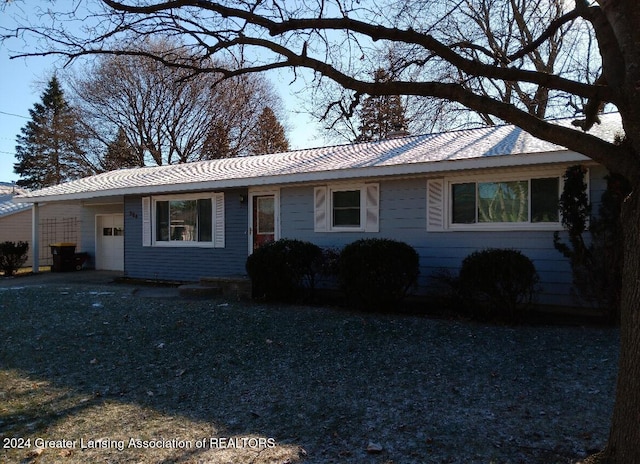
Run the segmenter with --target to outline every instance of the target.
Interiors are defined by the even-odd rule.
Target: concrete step
[[[178,292],[181,297],[190,298],[211,298],[216,297],[222,295],[222,288],[218,286],[205,285],[199,284],[185,284],[178,287]]]
[[[251,298],[251,280],[246,276],[228,276],[224,277],[201,277],[199,280],[199,286],[208,287],[219,288],[223,296],[238,299],[247,299]]]

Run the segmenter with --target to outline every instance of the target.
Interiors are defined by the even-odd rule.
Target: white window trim
[[[452,176],[444,178],[444,202],[443,209],[446,215],[445,230],[454,231],[508,231],[521,230],[544,231],[555,231],[564,230],[560,220],[556,222],[546,222],[534,223],[528,222],[475,223],[469,224],[457,224],[452,222],[452,207],[453,203],[452,194],[452,185],[463,183],[502,182],[530,180],[540,178],[559,177],[559,188],[558,195],[561,196],[564,186],[564,181],[563,177],[566,167],[552,169],[530,170],[505,173],[494,172],[490,174],[474,175]],[[589,172],[586,174],[587,194],[589,194]],[[529,193],[529,217],[531,196]]]
[[[370,232],[375,233],[379,232],[380,196],[380,187],[378,183],[365,183],[336,183],[314,188],[314,232],[331,232],[335,233],[344,232],[348,233],[353,232]],[[356,190],[360,192],[360,226],[334,226],[333,221],[333,192],[354,191]],[[322,201],[318,203],[320,197]]]
[[[197,194],[182,194],[154,196],[150,197],[150,210],[151,222],[150,226],[151,240],[151,246],[158,247],[183,248],[224,248],[224,234],[216,240],[217,222],[218,217],[216,209],[216,199],[218,195],[225,195],[220,192],[208,192]],[[212,241],[208,242],[192,241],[160,241],[156,239],[157,235],[156,214],[157,210],[156,203],[160,201],[187,200],[198,200],[201,199],[211,199],[212,203]]]
[[[341,185],[337,184],[328,186],[328,218],[329,231],[334,232],[361,232],[365,231],[366,211],[366,188],[365,184],[349,184]],[[360,226],[334,226],[333,221],[333,193],[337,192],[354,191],[358,189],[360,196]]]

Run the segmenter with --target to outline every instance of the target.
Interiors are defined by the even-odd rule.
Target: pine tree
[[[289,150],[289,143],[286,137],[285,130],[270,107],[265,107],[258,118],[257,125],[254,131],[251,143],[251,152],[256,155],[284,152]]]
[[[14,172],[22,177],[16,184],[28,188],[41,188],[59,184],[65,181],[82,177],[91,173],[89,168],[85,163],[84,154],[81,147],[82,137],[78,117],[65,100],[62,89],[56,76],[53,76],[42,96],[42,102],[34,104],[33,109],[29,110],[31,119],[21,130],[21,135],[16,136],[16,158],[18,162],[14,164]]]
[[[405,108],[399,95],[385,95],[381,96],[370,96],[365,99],[359,114],[360,119],[359,134],[356,139],[357,142],[377,141],[385,139],[392,133],[397,131],[406,130],[406,125]],[[390,80],[389,74],[384,70],[380,68],[374,73],[374,82],[386,82]]]
[[[105,171],[109,171],[124,168],[138,167],[143,166],[143,164],[137,155],[135,150],[129,142],[123,129],[120,128],[116,137],[108,146],[104,157],[101,162],[102,167]]]
[[[208,132],[207,137],[203,145],[203,150],[199,159],[207,160],[228,158],[236,156],[238,155],[232,151],[229,136],[229,129],[220,121],[216,121],[211,126]]]

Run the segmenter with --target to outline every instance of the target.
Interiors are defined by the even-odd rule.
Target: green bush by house
[[[21,241],[17,242],[8,241],[0,243],[0,269],[4,274],[6,276],[11,276],[26,262],[29,246],[28,242]]]
[[[416,251],[406,243],[388,239],[360,239],[346,246],[340,254],[338,276],[341,287],[351,302],[363,308],[378,309],[387,309],[401,301],[416,283],[419,272],[419,257]]]
[[[474,252],[464,259],[460,271],[457,284],[468,309],[474,317],[485,318],[497,318],[515,322],[523,312],[530,308],[533,303],[539,280],[536,270],[531,260],[519,251],[511,249],[497,249],[493,248]]]
[[[269,300],[294,301],[308,296],[314,291],[316,274],[321,265],[322,255],[322,250],[314,244],[298,240],[282,239],[266,244],[257,249],[247,258],[246,269],[252,282],[252,291],[254,298],[263,298]]]

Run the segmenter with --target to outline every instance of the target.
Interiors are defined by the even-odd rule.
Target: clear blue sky
[[[1,91],[0,104],[0,181],[14,181],[19,179],[13,171],[16,135],[20,134],[20,128],[24,126],[28,120],[29,110],[39,99],[44,87],[38,84],[49,77],[52,66],[52,59],[9,60],[9,51],[0,45],[0,87]]]
[[[18,180],[18,176],[13,171],[13,165],[16,161],[14,155],[17,135],[29,119],[29,110],[39,101],[46,84],[54,72],[56,64],[52,58],[37,57],[25,59],[8,59],[21,44],[17,41],[9,41],[0,47],[0,181],[9,182]],[[291,78],[285,77],[281,79],[271,78],[284,101],[289,129],[288,137],[292,149],[322,146],[323,138],[312,128],[314,124],[305,114],[295,114],[294,110],[301,107],[301,103],[290,93],[288,84]],[[0,12],[0,26],[10,27],[11,23],[7,13]],[[30,1],[22,4],[23,9],[28,9]]]

